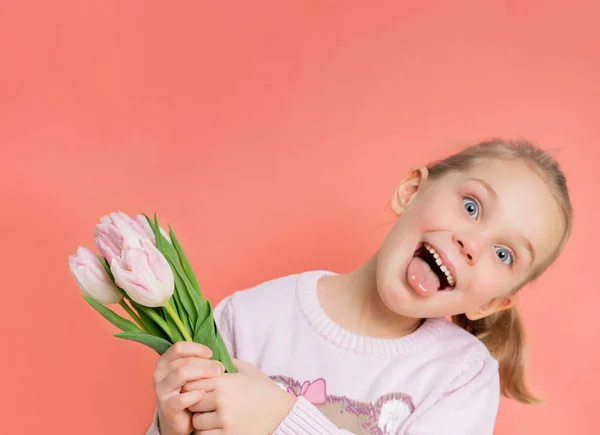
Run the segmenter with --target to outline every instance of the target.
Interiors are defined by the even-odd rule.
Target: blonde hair
[[[565,232],[559,244],[550,259],[533,271],[526,281],[522,283],[517,289],[539,277],[557,258],[564,247],[571,233],[573,211],[564,174],[556,161],[546,152],[527,141],[509,141],[501,139],[492,139],[471,146],[443,160],[434,163],[429,166],[429,179],[435,180],[452,171],[462,171],[485,159],[522,160],[542,176],[560,207],[565,219]],[[524,329],[516,308],[512,308],[498,312],[484,318],[474,321],[469,320],[464,314],[453,316],[453,322],[479,338],[498,361],[502,395],[524,403],[535,403],[539,401],[530,391],[525,383],[526,347]]]

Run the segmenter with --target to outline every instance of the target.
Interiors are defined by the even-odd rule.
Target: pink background
[[[110,337],[117,330],[85,304],[68,272],[67,257],[80,244],[93,247],[92,229],[100,216],[114,210],[154,213],[172,224],[191,259],[205,293],[215,302],[234,291],[280,275],[318,268],[345,271],[362,263],[378,246],[394,219],[386,208],[394,188],[410,165],[446,155],[464,143],[495,135],[529,138],[556,150],[569,179],[576,210],[575,231],[565,254],[534,287],[523,293],[522,306],[531,343],[529,377],[533,389],[548,401],[542,406],[529,407],[502,400],[496,434],[600,434],[597,401],[600,383],[598,262],[594,253],[599,241],[598,221],[600,61],[600,7],[593,1],[311,1],[36,1],[21,0],[0,2],[0,189],[3,248],[0,252],[3,282],[0,434],[143,434],[155,409],[151,380],[156,355],[146,347]]]

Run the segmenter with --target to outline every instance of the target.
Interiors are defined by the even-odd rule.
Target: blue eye
[[[479,206],[477,202],[472,199],[468,198],[464,198],[463,201],[463,206],[467,212],[470,216],[476,219],[479,217]]]
[[[495,250],[496,254],[501,261],[505,264],[509,265],[510,266],[513,262],[512,254],[505,248],[499,247],[495,247]]]

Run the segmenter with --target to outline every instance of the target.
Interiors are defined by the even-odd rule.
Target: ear
[[[412,168],[398,186],[393,196],[391,206],[393,212],[398,216],[402,214],[407,208],[414,198],[420,186],[424,183],[428,176],[428,169],[423,166],[418,166]]]
[[[468,319],[472,321],[480,319],[488,316],[494,313],[504,310],[508,309],[514,306],[515,302],[515,296],[508,296],[506,297],[501,297],[492,299],[489,303],[483,305],[474,311],[465,313]]]

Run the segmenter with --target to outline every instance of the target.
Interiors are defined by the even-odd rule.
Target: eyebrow
[[[487,192],[488,196],[489,196],[495,199],[497,198],[497,194],[493,188],[484,180],[479,178],[471,178],[471,180],[476,182],[482,186]]]
[[[533,246],[529,240],[523,237],[522,240],[525,245],[526,248],[530,255],[531,261],[531,263],[534,263],[535,257],[535,251],[533,247]]]
[[[471,178],[472,181],[476,182],[482,186],[486,191],[489,197],[497,199],[497,194],[493,188],[484,180],[480,178]],[[530,255],[531,263],[534,263],[535,257],[535,250],[531,242],[525,237],[521,237],[521,240],[525,246]]]

